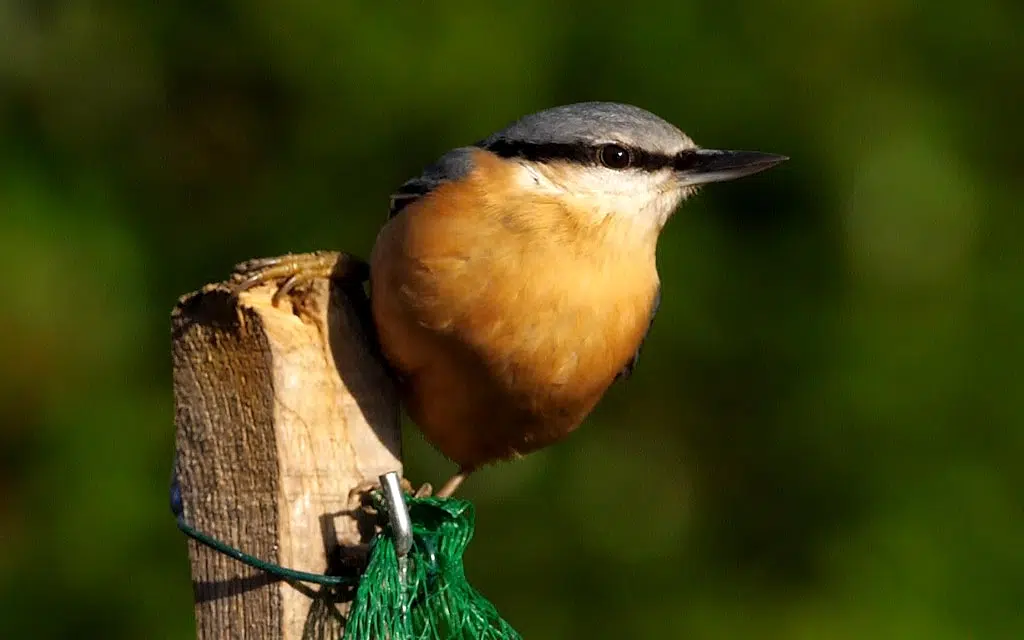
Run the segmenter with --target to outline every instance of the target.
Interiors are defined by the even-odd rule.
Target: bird
[[[788,159],[780,154],[700,148],[677,126],[640,107],[616,102],[585,102],[553,107],[524,116],[480,141],[448,151],[392,193],[387,220],[377,235],[368,263],[370,313],[378,348],[394,379],[407,414],[433,446],[459,467],[435,495],[450,497],[470,474],[487,465],[517,458],[561,441],[581,425],[609,388],[632,373],[662,298],[656,256],[660,233],[679,206],[705,185],[761,172]],[[339,256],[331,251],[247,264],[240,277],[243,288],[270,279],[284,279],[279,295],[307,278],[329,275]]]

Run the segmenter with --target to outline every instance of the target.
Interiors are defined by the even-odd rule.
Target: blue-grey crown
[[[616,142],[653,152],[674,153],[693,144],[678,128],[652,113],[635,106],[611,102],[585,102],[551,108],[527,115],[482,141],[479,146],[487,147],[499,142],[570,144],[588,143],[593,144]]]

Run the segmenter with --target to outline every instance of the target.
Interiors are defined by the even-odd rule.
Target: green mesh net
[[[474,513],[472,504],[461,499],[419,498],[408,497],[407,501],[414,539],[411,551],[403,558],[398,558],[392,535],[378,535],[374,541],[368,566],[360,581],[344,635],[347,640],[387,639],[404,640],[518,639],[519,635],[500,616],[494,607],[467,582],[464,572],[462,557],[474,531]]]

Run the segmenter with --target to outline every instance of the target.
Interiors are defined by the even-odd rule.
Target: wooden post
[[[322,279],[284,297],[276,308],[270,302],[276,287],[266,284],[234,296],[225,284],[210,285],[181,299],[173,312],[173,370],[177,434],[176,476],[180,484],[185,518],[194,527],[248,553],[281,566],[318,574],[334,570],[343,549],[366,542],[372,533],[349,502],[349,490],[390,470],[401,471],[398,401],[389,380],[365,338],[360,320],[367,307],[361,285],[345,286]],[[198,638],[336,638],[341,635],[350,594],[339,597],[329,589],[308,588],[279,580],[189,540]]]

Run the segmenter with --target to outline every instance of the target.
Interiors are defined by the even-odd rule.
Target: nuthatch
[[[674,210],[702,184],[739,178],[779,164],[786,157],[756,152],[700,149],[677,127],[638,107],[615,103],[591,102],[553,108],[527,116],[474,145],[451,150],[392,195],[389,219],[378,235],[369,264],[372,313],[382,354],[393,371],[407,412],[427,439],[460,468],[437,494],[449,496],[469,474],[483,465],[520,456],[561,440],[578,427],[613,382],[631,373],[658,306],[661,292],[655,258],[658,236]]]

